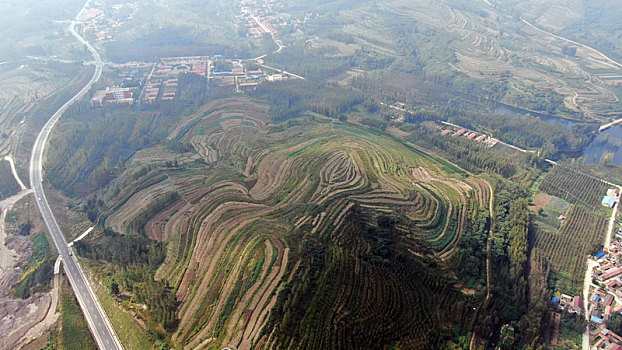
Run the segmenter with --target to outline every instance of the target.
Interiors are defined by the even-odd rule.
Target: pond
[[[613,158],[612,162],[619,165],[622,165],[622,125],[617,125],[610,128],[596,136],[592,142],[584,149],[583,156],[588,163],[598,162],[606,153],[613,153]]]

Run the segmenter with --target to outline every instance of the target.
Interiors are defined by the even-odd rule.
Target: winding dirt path
[[[27,188],[19,177],[17,173],[13,159],[10,155],[6,156],[3,158],[10,163],[12,173],[19,186],[22,191],[26,190]]]

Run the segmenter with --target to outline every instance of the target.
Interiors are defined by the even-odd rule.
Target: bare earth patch
[[[529,206],[529,209],[533,212],[537,214],[538,213],[540,209],[544,209],[550,201],[551,197],[549,194],[544,193],[540,193],[533,198],[532,202]]]

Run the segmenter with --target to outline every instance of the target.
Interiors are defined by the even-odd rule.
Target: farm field
[[[546,230],[553,231],[557,230],[563,222],[563,218],[568,212],[570,205],[569,203],[558,197],[548,195],[543,193],[538,196],[548,196],[547,201],[543,207],[536,212],[537,216],[536,225]]]
[[[564,166],[555,166],[539,185],[540,190],[559,197],[567,201],[594,209],[599,207],[603,196],[607,193],[607,185],[601,181],[595,178]]]
[[[69,81],[60,71],[55,71],[53,66],[25,60],[22,63],[11,63],[0,66],[0,130],[2,130],[0,137],[0,154],[5,154],[15,149],[15,144],[19,138],[19,130],[23,128],[24,121],[39,103],[56,89]]]
[[[554,231],[548,230],[537,225],[530,230],[530,242],[535,256],[547,258],[552,268],[552,277],[555,281],[557,289],[564,293],[579,294],[582,287],[586,261],[588,255],[602,248],[608,222],[607,218],[594,213],[593,210],[573,204],[568,210],[567,217],[558,230]]]
[[[585,270],[585,262],[588,255],[602,248],[608,224],[608,218],[601,208],[600,203],[603,196],[607,191],[607,185],[601,181],[576,169],[566,166],[557,165],[553,167],[539,184],[539,190],[544,192],[534,196],[533,204],[540,209],[535,212],[536,218],[530,231],[530,244],[536,259],[545,258],[551,263],[551,277],[553,281],[554,288],[564,293],[578,293],[582,287]]]
[[[190,349],[222,347],[249,348],[272,348],[293,342],[304,348],[324,348],[331,344],[339,348],[381,347],[389,342],[406,348],[423,348],[433,341],[433,334],[445,332],[455,324],[464,327],[462,316],[474,299],[460,297],[450,266],[460,261],[459,246],[462,236],[471,233],[467,218],[473,210],[488,206],[490,193],[487,183],[442,160],[374,130],[312,114],[277,124],[270,120],[268,107],[245,99],[226,99],[209,103],[181,121],[167,137],[168,142],[191,146],[191,152],[177,153],[157,146],[138,151],[125,171],[105,190],[105,208],[100,218],[107,226],[120,233],[145,235],[167,243],[167,256],[155,275],[158,280],[166,281],[177,294],[179,324],[171,337],[171,343]],[[452,313],[444,313],[448,305],[452,305]]]
[[[309,26],[310,34],[316,37],[313,43],[337,38],[342,45],[352,44],[364,47],[379,62],[389,62],[393,69],[408,72],[422,69],[427,73],[453,79],[455,90],[478,97],[498,101],[528,110],[576,119],[604,121],[620,113],[619,96],[620,69],[605,58],[585,47],[574,45],[540,31],[518,18],[523,18],[545,28],[563,28],[574,23],[578,15],[566,1],[526,2],[487,2],[475,4],[462,0],[443,1],[419,0],[414,1],[394,0],[383,0],[373,4],[362,2],[352,6],[342,5],[338,16],[342,29],[319,25]],[[383,69],[383,64],[363,66],[364,70]],[[550,23],[545,18],[562,17],[562,23]],[[567,53],[569,45],[577,51],[571,55]],[[308,50],[316,48],[310,44]]]

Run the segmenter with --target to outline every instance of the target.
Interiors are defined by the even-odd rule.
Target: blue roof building
[[[558,304],[560,303],[560,299],[557,297],[553,297],[552,299],[552,303],[554,304]]]
[[[613,198],[609,196],[604,196],[602,201],[601,204],[608,207],[613,208],[616,202],[617,201]]]
[[[598,259],[602,258],[605,254],[605,253],[606,252],[603,251],[599,252],[595,254],[594,255],[595,258]]]

